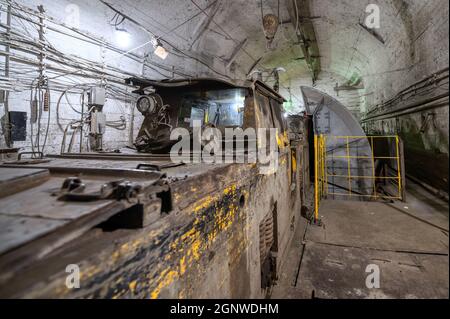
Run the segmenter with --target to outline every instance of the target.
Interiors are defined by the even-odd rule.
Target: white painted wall
[[[138,110],[132,116],[135,96],[131,92],[136,89],[125,85],[125,79],[133,75],[157,79],[184,76],[182,75],[197,76],[208,74],[210,70],[195,60],[184,57],[179,54],[170,54],[166,60],[162,60],[153,54],[153,47],[150,43],[151,35],[127,21],[120,26],[129,32],[131,42],[127,45],[118,41],[117,32],[109,23],[115,13],[98,1],[79,0],[75,1],[59,0],[60,1],[44,0],[37,2],[33,0],[21,0],[17,2],[30,10],[37,11],[37,5],[42,4],[46,11],[46,15],[58,23],[46,22],[48,26],[67,33],[63,34],[47,29],[45,35],[47,43],[64,55],[76,57],[78,61],[82,60],[104,64],[107,71],[113,73],[116,83],[108,82],[109,89],[104,110],[108,121],[116,121],[124,117],[126,121],[126,129],[119,130],[108,127],[104,139],[104,148],[109,150],[123,147],[133,141],[143,119]],[[50,115],[49,132],[46,153],[59,153],[64,130],[69,123],[81,117],[72,109],[64,96],[59,103],[59,121],[57,121],[57,103],[63,91],[76,84],[87,84],[82,88],[103,83],[98,72],[94,72],[92,76],[82,77],[76,68],[68,68],[64,71],[54,71],[49,68],[46,75],[50,78],[51,100],[50,112],[43,112],[40,127],[41,145],[47,130],[47,120]],[[10,111],[27,111],[30,118],[30,92],[32,80],[38,77],[37,66],[28,66],[20,62],[11,61],[11,77],[15,83],[14,89],[10,94]],[[20,32],[30,37],[29,41],[38,40],[37,26],[25,20],[39,21],[36,17],[23,11],[18,7],[13,6],[13,12],[25,18],[12,17],[12,30]],[[60,26],[59,22],[75,25],[77,29],[118,49],[124,50],[122,54],[112,50],[86,40],[86,37]],[[28,120],[27,141],[14,143],[13,147],[19,147],[26,151],[31,150],[31,133],[36,137],[38,130],[36,122],[32,131]],[[75,109],[81,110],[81,92],[70,90],[66,97]],[[38,62],[38,55],[13,49],[12,53]],[[114,92],[117,88],[126,93],[126,100],[117,98]],[[121,1],[108,1],[115,6],[126,11]],[[73,151],[79,151],[79,137],[77,132]],[[67,68],[48,59],[48,65],[60,68]],[[137,61],[126,56],[124,52],[137,54]],[[1,12],[2,23],[6,23],[6,12]],[[0,103],[0,116],[4,115],[4,107]],[[147,67],[143,66],[143,60],[147,60]],[[87,141],[86,129],[83,141]],[[71,136],[69,129],[67,145]],[[174,69],[175,73],[166,71]],[[133,131],[130,138],[130,131],[133,127]],[[4,66],[4,58],[0,61]],[[24,70],[29,73],[21,74]],[[134,124],[130,123],[134,117]],[[4,144],[3,137],[0,143]]]

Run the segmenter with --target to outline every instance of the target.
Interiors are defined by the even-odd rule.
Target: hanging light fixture
[[[118,12],[117,11],[109,23],[115,28],[115,35],[117,44],[122,48],[128,48],[131,42],[131,36],[129,32],[125,29],[123,27],[124,21],[125,23],[126,18]]]
[[[102,0],[99,0],[106,5],[116,13],[111,20],[110,24],[115,27],[116,33],[116,41],[122,48],[126,48],[130,45],[131,41],[131,36],[129,32],[123,28],[119,28],[127,19],[135,24],[143,28],[142,26],[132,19],[126,16],[122,13],[112,7],[107,3]],[[160,42],[158,38],[151,34],[151,39],[147,42],[142,45],[135,48],[132,51],[142,47],[150,43],[154,46],[154,54],[160,58],[164,60],[166,59],[169,53],[163,46]],[[149,33],[151,32],[145,30]]]
[[[119,46],[123,48],[128,48],[131,42],[131,37],[130,33],[126,30],[122,28],[116,28],[115,34],[116,38],[116,41]]]
[[[165,48],[160,45],[158,45],[155,49],[154,53],[160,58],[164,60],[166,59],[169,53]]]
[[[164,60],[166,59],[169,53],[162,45],[158,39],[154,38],[152,38],[150,42],[151,42],[154,48],[154,54],[160,58]]]

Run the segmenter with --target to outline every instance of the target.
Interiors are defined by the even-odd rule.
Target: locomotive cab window
[[[185,126],[193,127],[194,121],[200,121],[202,126],[208,125],[222,129],[233,127],[242,127],[244,121],[245,99],[248,91],[244,89],[228,89],[224,90],[214,90],[189,92],[182,97],[180,111],[178,121],[178,126]]]

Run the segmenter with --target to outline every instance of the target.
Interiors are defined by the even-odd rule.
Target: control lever
[[[100,190],[98,192],[84,193],[85,185],[79,178],[71,177],[65,180],[59,193],[53,195],[58,196],[58,200],[63,201],[75,201],[84,202],[108,199],[125,200],[129,201],[134,198],[136,198],[142,189],[141,185],[128,181],[121,180],[109,182],[102,185]]]

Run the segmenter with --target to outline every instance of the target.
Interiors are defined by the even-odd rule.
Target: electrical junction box
[[[9,114],[9,119],[11,127],[11,140],[14,141],[26,141],[27,131],[26,133],[27,123],[27,113],[25,112],[10,111]]]
[[[105,133],[106,129],[106,115],[102,112],[95,112],[91,113],[91,118],[90,133],[96,135],[102,135]]]
[[[91,89],[89,97],[90,97],[89,102],[90,106],[104,106],[104,105],[106,101],[106,89],[101,87],[93,87]]]

